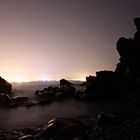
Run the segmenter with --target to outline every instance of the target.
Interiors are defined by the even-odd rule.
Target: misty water
[[[70,98],[61,101],[56,101],[46,105],[42,106],[35,106],[28,108],[23,106],[15,108],[6,109],[4,108],[0,108],[0,129],[7,130],[17,129],[21,128],[32,127],[37,127],[37,126],[45,123],[49,120],[53,118],[60,117],[90,117],[97,118],[97,114],[102,111],[116,111],[125,110],[126,106],[121,103],[115,103],[114,101],[106,102],[93,101],[87,102],[82,101]],[[40,89],[42,89],[49,86],[49,84],[58,86],[58,82],[48,83],[42,82],[44,83],[39,82],[41,83],[33,83],[13,84],[13,91],[15,95],[22,95],[27,96],[31,99],[33,99],[35,90]],[[77,86],[78,91],[81,88],[81,91],[83,87],[82,87]]]

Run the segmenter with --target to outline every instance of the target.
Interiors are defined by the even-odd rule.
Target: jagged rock
[[[70,85],[65,86],[62,90],[62,93],[64,93],[64,95],[69,96],[75,96],[76,90],[76,88]]]
[[[8,95],[2,94],[0,94],[0,106],[9,106],[11,103],[11,99]]]
[[[123,89],[121,83],[118,79],[113,71],[98,71],[100,72],[96,72],[96,77],[94,76],[90,76],[86,78],[87,82],[86,80],[87,85],[86,83],[86,88],[84,92],[83,98],[90,99],[95,98],[110,99],[118,97],[120,97],[120,89]]]
[[[96,72],[96,77],[92,76],[87,77],[86,80],[86,87],[84,96],[91,97],[110,98],[118,96],[119,98],[122,97],[124,98],[127,97],[127,93],[129,93],[129,99],[131,98],[135,99],[131,96],[135,96],[134,95],[139,98],[140,98],[140,96],[136,95],[135,94],[140,92],[140,88],[138,88],[138,85],[140,85],[140,62],[139,64],[140,56],[140,18],[135,18],[134,21],[137,31],[135,34],[133,40],[132,38],[126,39],[128,38],[121,37],[117,42],[117,50],[120,56],[120,61],[117,65],[115,72],[109,71],[102,71]]]
[[[52,102],[52,95],[50,95],[47,91],[43,89],[44,90],[37,90],[35,91],[35,95],[37,102],[37,104],[42,105],[44,105]]]
[[[89,75],[91,76],[87,77],[86,78],[86,87],[85,92],[88,93],[92,93],[94,89],[94,85],[96,81],[96,77],[94,76]]]
[[[43,90],[36,90],[35,93],[35,97],[39,97],[37,98],[42,97],[44,97],[42,96],[47,97],[54,97],[56,93],[63,91],[58,87],[49,86],[48,88],[44,88]]]
[[[123,37],[120,38],[117,43],[117,51],[119,52],[120,58],[120,64],[118,64],[116,69],[115,72],[119,75],[121,75],[121,77],[128,77],[132,79],[132,78],[135,79],[140,79],[140,64],[139,62],[140,58],[140,54],[139,56],[140,52],[140,18],[136,18],[135,17],[134,22],[136,26],[137,32],[135,34],[133,39],[127,39]]]
[[[111,126],[117,126],[121,125],[128,120],[130,120],[134,117],[131,116],[133,115],[128,112],[124,111],[121,111],[116,113],[108,112],[102,112],[98,114],[97,124],[104,127]]]
[[[30,127],[31,128],[25,128],[21,129],[21,132],[26,135],[34,135],[35,133],[35,132],[34,128]]]
[[[1,77],[0,78],[0,93],[10,94],[12,89],[12,85],[4,79]]]
[[[12,106],[25,105],[25,102],[26,104],[29,100],[29,98],[24,96],[16,96],[12,98],[11,99],[11,108]]]
[[[67,80],[63,79],[61,79],[60,82],[60,86],[62,89],[66,86],[69,86],[74,85],[72,83]]]
[[[36,99],[40,102],[37,103],[41,104],[44,103],[42,104],[46,103],[49,103],[53,101],[51,100],[55,100],[54,99],[62,96],[63,94],[62,90],[58,87],[49,86],[48,88],[44,88],[43,90],[37,90],[35,91],[35,95]]]
[[[117,122],[116,117],[117,119],[116,114],[110,113],[101,112],[100,114],[99,112],[97,123],[99,124],[97,125],[106,126],[104,127],[108,126],[112,126],[117,125]]]
[[[136,18],[134,18],[134,22],[136,26],[137,31],[134,36],[134,40],[138,46],[140,43],[140,18],[138,17]]]

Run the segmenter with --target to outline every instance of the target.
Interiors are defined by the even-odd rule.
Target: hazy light
[[[45,76],[42,76],[38,78],[40,81],[50,81],[50,79],[49,78]]]
[[[31,81],[22,76],[10,76],[5,79],[9,82],[16,82],[21,83],[22,82],[26,82]]]
[[[62,0],[61,2],[58,0],[12,0],[0,0],[0,49],[1,47],[0,56],[1,59],[0,64],[0,76],[10,82],[18,82],[35,81],[39,80],[43,81],[54,80],[59,80],[62,78],[69,80],[78,80],[85,81],[85,77],[89,75],[95,75],[95,72],[101,70],[115,70],[117,64],[119,59],[119,56],[116,50],[116,42],[119,37],[124,36],[131,38],[135,28],[132,24],[132,18],[139,16],[140,10],[139,6],[140,2],[139,0],[126,2],[121,0],[113,1],[108,1],[110,2],[95,0]]]
[[[86,77],[84,78],[80,78],[77,80],[82,81],[86,81]]]

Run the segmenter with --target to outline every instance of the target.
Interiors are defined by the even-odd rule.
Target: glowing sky
[[[133,21],[134,17],[140,16],[140,0],[0,0],[0,75],[7,80],[12,81],[44,80],[47,79],[51,80],[64,78],[69,79],[82,79],[89,75],[95,75],[95,72],[99,70],[114,70],[119,57],[116,48],[116,42],[120,36],[124,36],[130,38],[136,30]]]

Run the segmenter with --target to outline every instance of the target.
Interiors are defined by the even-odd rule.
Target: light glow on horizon
[[[119,55],[116,50],[116,43],[119,37],[124,36],[128,38],[133,37],[131,36],[135,31],[135,26],[132,25],[133,17],[137,17],[140,12],[140,1],[136,0],[137,2],[133,1],[129,1],[127,5],[125,1],[120,0],[114,1],[113,0],[106,3],[106,1],[92,0],[61,0],[63,1],[55,0],[0,0],[0,51],[0,76],[10,82],[47,81],[59,80],[63,78],[69,80],[78,80],[85,81],[86,76],[93,75],[94,77],[96,71],[105,70],[110,70],[114,71],[119,59]]]
[[[50,79],[46,76],[42,76],[38,78],[40,82],[41,81],[50,81]]]
[[[27,77],[29,78],[19,75],[21,76],[17,75],[19,76],[2,76],[3,78],[9,82],[15,82],[20,83],[24,82],[39,81],[58,81],[63,78],[67,80],[83,81],[86,81],[86,77],[83,76],[82,78],[82,76],[78,78],[74,78],[70,79],[66,77],[62,77],[55,79],[48,78],[47,76],[41,76],[37,78],[34,78],[32,77],[33,78],[29,77],[31,78]]]
[[[8,78],[3,77],[8,81],[10,82],[14,82],[21,83],[27,81],[31,81],[26,79],[22,76],[16,76],[14,77],[6,77]]]

